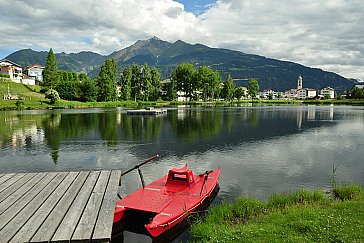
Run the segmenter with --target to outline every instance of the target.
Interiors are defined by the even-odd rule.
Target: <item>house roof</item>
[[[334,91],[334,88],[329,87],[325,87],[320,90],[330,90]]]
[[[364,85],[355,85],[354,87],[361,89],[364,89]]]
[[[2,59],[1,61],[0,59],[0,64],[2,62],[6,63],[10,63],[11,65],[16,66],[20,68],[22,67],[18,64],[14,62],[7,59]]]
[[[23,69],[25,71],[29,70],[33,68],[43,68],[44,70],[44,67],[39,64],[36,64],[29,66]]]

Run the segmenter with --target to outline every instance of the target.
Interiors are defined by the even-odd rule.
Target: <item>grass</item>
[[[234,203],[228,203],[224,202],[211,208],[206,218],[198,221],[191,226],[191,242],[363,242],[364,238],[364,192],[361,186],[350,184],[337,186],[334,200],[321,191],[317,191],[299,190],[295,192],[287,194],[274,194],[265,202],[255,199],[243,197],[238,198]]]
[[[235,100],[231,102],[225,101],[202,102],[202,101],[179,102],[175,101],[155,101],[151,102],[147,101],[123,101],[101,102],[84,102],[60,100],[54,105],[69,108],[91,108],[95,107],[102,108],[127,107],[144,107],[151,106],[156,107],[181,105],[210,106],[224,106],[239,105],[248,103],[263,104],[341,104],[362,105],[364,104],[364,100],[329,100],[313,101],[291,100],[241,100],[239,101]],[[41,87],[14,83],[6,78],[0,78],[0,110],[29,109],[45,109],[50,106],[51,106],[40,91]],[[16,100],[2,100],[3,96],[8,94],[8,84],[10,89],[10,93],[17,96],[22,99],[22,104],[16,106]]]

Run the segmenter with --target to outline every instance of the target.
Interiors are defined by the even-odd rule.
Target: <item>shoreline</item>
[[[221,101],[212,102],[194,101],[185,102],[169,101],[121,101],[99,102],[85,102],[61,100],[51,106],[47,101],[41,100],[0,100],[0,111],[19,110],[41,110],[63,108],[69,109],[76,108],[115,108],[119,107],[132,108],[143,108],[152,106],[155,107],[171,107],[180,105],[201,106],[224,106],[253,105],[267,104],[268,105],[340,105],[364,105],[364,100],[253,100],[231,101],[233,102]]]
[[[246,197],[241,197],[232,202],[223,202],[217,205],[212,206],[204,219],[198,219],[191,227],[191,238],[189,242],[309,242],[328,242],[332,241],[343,242],[362,242],[364,238],[364,192],[362,186],[351,184],[338,186],[328,195],[319,190],[313,192],[303,189],[288,194],[282,193],[278,194],[274,194],[265,202],[254,198]]]

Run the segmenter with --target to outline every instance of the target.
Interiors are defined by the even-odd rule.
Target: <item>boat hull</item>
[[[193,175],[192,171],[187,169],[187,164],[184,168],[170,170],[169,174],[157,180],[129,195],[124,198],[117,203],[114,216],[114,225],[120,232],[121,228],[134,232],[138,231],[151,237],[156,238],[175,228],[179,225],[192,213],[208,207],[216,196],[219,189],[218,179],[220,174],[220,167],[219,170],[207,172],[201,175]]]
[[[190,225],[195,219],[199,219],[204,216],[206,210],[212,203],[218,194],[220,188],[218,183],[210,194],[193,212],[189,212],[185,217],[174,224],[164,228],[162,231],[155,231],[151,233],[146,226],[155,215],[140,211],[126,210],[123,219],[118,221],[114,223],[113,229],[112,236],[113,241],[117,242],[123,238],[123,232],[127,231],[148,236],[153,238],[153,242],[170,242],[172,241],[190,227]]]

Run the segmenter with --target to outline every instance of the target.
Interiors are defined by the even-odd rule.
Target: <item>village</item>
[[[297,87],[284,91],[276,91],[271,89],[267,89],[259,92],[255,98],[256,99],[271,99],[299,100],[322,99],[333,99],[337,96],[335,89],[331,87],[325,87],[318,89],[307,87],[304,88],[303,84],[303,80],[302,76],[299,76],[297,82]],[[13,82],[21,84],[30,85],[40,85],[43,79],[42,72],[44,68],[42,65],[36,64],[25,67],[24,68],[20,65],[12,61],[3,58],[0,62],[1,71],[0,72],[2,76],[10,78]],[[183,92],[177,92],[177,101],[184,102],[189,101]],[[253,98],[249,96],[247,87],[242,86],[243,92],[241,99],[250,99]],[[4,99],[17,99],[17,97],[11,95],[9,90],[8,94],[4,94]],[[162,94],[166,92],[163,88],[170,80],[169,79],[161,81],[162,87]],[[118,93],[120,93],[121,86],[118,84]],[[354,86],[362,89],[361,85]]]

